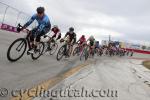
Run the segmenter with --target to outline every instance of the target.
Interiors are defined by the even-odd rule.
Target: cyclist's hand
[[[60,38],[60,43],[64,42],[64,41],[63,37],[61,40]]]
[[[78,44],[78,42],[74,43],[77,44]]]
[[[23,30],[23,28],[17,27],[17,32],[19,32]]]
[[[45,38],[48,36],[46,35],[42,36]]]
[[[94,46],[90,47],[93,49],[96,47]]]

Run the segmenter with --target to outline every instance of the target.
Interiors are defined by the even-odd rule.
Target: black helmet
[[[40,14],[44,13],[45,10],[44,7],[38,7],[37,9],[37,13]]]
[[[70,26],[69,31],[73,31],[72,32],[75,30],[73,29],[75,28],[71,27]]]
[[[82,35],[82,38],[85,38],[85,35]]]

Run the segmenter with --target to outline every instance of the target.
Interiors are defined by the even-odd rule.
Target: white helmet
[[[53,28],[58,28],[58,26],[56,25],[54,25]]]
[[[94,36],[92,35],[91,34],[90,39],[94,39]]]

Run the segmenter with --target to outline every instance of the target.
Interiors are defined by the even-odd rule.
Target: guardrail
[[[141,50],[128,48],[125,48],[126,50],[135,52],[145,54],[150,54],[150,51]]]
[[[4,3],[0,2],[0,9],[1,7],[0,12],[0,27],[1,25],[0,29],[6,30],[10,31],[16,27],[18,23],[21,23],[22,25],[28,21],[26,20],[29,20],[31,16],[30,15],[19,10]],[[30,27],[31,28],[36,26],[37,24],[36,20]],[[15,31],[14,29],[13,32]]]

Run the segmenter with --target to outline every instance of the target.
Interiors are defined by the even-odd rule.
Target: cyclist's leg
[[[90,54],[91,50],[91,43],[90,41],[88,45],[89,47],[88,53]]]
[[[66,40],[68,41],[65,41],[64,48],[64,54],[67,58],[68,55],[68,51],[67,53],[68,47],[69,42],[70,44],[70,40]]]
[[[72,43],[73,39],[69,39],[68,46],[67,44],[67,49],[66,53],[68,57],[69,57],[73,47],[73,43],[72,45],[73,41]]]
[[[41,37],[42,36],[46,34],[50,31],[50,28],[45,28],[39,33],[38,34],[36,38],[36,42],[35,45],[37,46],[40,41]]]
[[[91,40],[90,45],[90,53],[92,53],[92,48],[94,44]]]
[[[71,55],[73,47],[74,41],[72,39],[69,44],[69,53],[68,51],[69,57]]]
[[[33,48],[35,47],[34,40],[36,36],[36,34],[37,28],[34,28],[34,29],[29,32],[31,32],[30,41],[30,46],[28,51],[29,53],[33,53]]]
[[[49,42],[49,45],[50,47],[50,43],[53,42],[53,41],[56,36],[54,33],[49,39],[48,44]]]
[[[78,45],[78,53],[81,53],[82,49],[82,43],[81,41]]]
[[[49,28],[45,28],[39,33],[38,34],[36,37],[35,46],[34,50],[35,49],[36,49],[41,39],[41,36],[43,36],[49,32],[51,30]]]
[[[50,51],[52,48],[51,47],[51,43],[54,42],[54,38],[56,37],[53,36],[51,37],[50,37],[48,42],[47,43],[48,46],[46,51]]]

